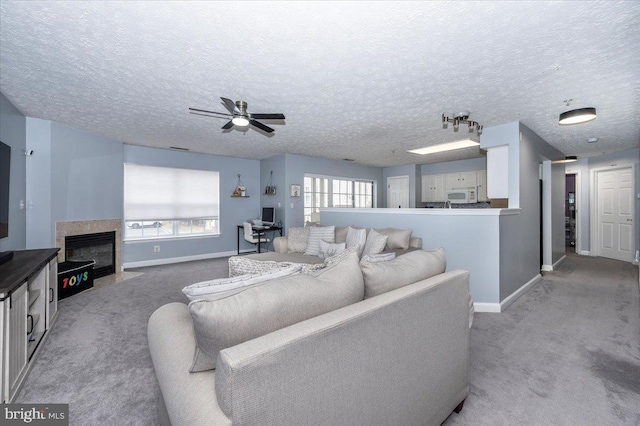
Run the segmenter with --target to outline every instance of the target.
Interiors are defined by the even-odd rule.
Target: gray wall
[[[151,241],[128,242],[123,245],[123,263],[151,261],[158,261],[162,259],[173,258],[206,256],[213,253],[235,253],[237,246],[237,225],[241,225],[244,220],[258,217],[260,213],[261,187],[261,168],[260,161],[193,153],[128,145],[124,145],[124,162],[129,163],[165,167],[172,167],[216,171],[220,172],[220,221],[221,231],[219,236]],[[250,198],[232,198],[231,195],[237,183],[237,174],[241,174],[241,179]],[[251,250],[256,247],[241,239],[241,250]],[[152,246],[160,246],[160,252],[155,253]],[[122,209],[122,198],[119,205]]]
[[[275,212],[276,220],[285,223],[286,201],[288,199],[289,189],[286,185],[286,178],[285,155],[279,155],[260,161],[260,178],[262,194],[261,197],[261,207],[275,207]],[[264,191],[269,181],[271,171],[273,171],[272,185],[277,187],[276,195],[264,195]]]
[[[285,200],[285,220],[282,225],[286,228],[293,226],[303,226],[304,209],[303,196],[295,198],[289,196],[289,188],[290,184],[298,184],[303,185],[305,173],[319,175],[323,175],[357,179],[369,179],[377,182],[377,190],[376,195],[379,207],[381,202],[383,181],[382,168],[376,167],[366,166],[343,161],[323,159],[289,154],[285,154],[286,181],[285,182],[286,191]],[[322,214],[321,221],[323,221]]]
[[[25,209],[20,209],[20,203],[26,201],[26,158],[24,154],[26,147],[26,118],[5,96],[0,93],[0,141],[11,147],[11,159],[9,205],[9,222],[8,237],[0,239],[0,251],[21,250],[26,248],[26,216]]]
[[[34,151],[33,155],[27,158],[27,166],[26,170],[27,182],[27,248],[30,249],[51,247],[55,246],[55,224],[51,216],[52,166],[51,121],[27,117],[26,123],[27,147]]]

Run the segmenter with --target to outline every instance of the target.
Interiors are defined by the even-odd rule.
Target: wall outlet
[[[160,246],[154,246],[153,248],[155,253],[161,252],[160,251]]]

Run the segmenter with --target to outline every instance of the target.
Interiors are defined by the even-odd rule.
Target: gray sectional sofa
[[[190,374],[202,324],[194,326],[194,310],[206,302],[172,303],[161,307],[151,316],[148,326],[148,341],[160,389],[161,416],[163,424],[191,426],[204,425],[258,425],[262,426],[337,425],[439,425],[456,409],[460,409],[468,393],[469,333],[469,272],[459,270],[444,272],[444,266],[435,275],[406,285],[413,275],[397,272],[408,268],[406,262],[428,255],[427,251],[420,250],[398,257],[406,264],[387,262],[378,269],[374,263],[362,268],[356,253],[351,253],[342,260],[312,274],[296,274],[264,283],[215,302],[215,315],[226,315],[229,324],[236,324],[243,334],[255,331],[255,337],[222,349],[217,356],[214,369]],[[338,305],[324,297],[337,290],[351,299]],[[252,312],[272,316],[270,321],[261,316],[252,327]],[[295,318],[288,326],[271,325],[287,319]],[[364,298],[368,287],[377,286],[370,298]],[[307,308],[313,314],[297,321]],[[223,322],[214,322],[209,327],[224,327]]]

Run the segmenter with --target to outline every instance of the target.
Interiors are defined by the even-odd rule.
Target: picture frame
[[[301,185],[299,184],[291,184],[290,187],[290,197],[300,197],[301,195]]]

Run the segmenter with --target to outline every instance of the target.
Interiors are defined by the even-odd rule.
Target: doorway
[[[396,176],[387,178],[387,208],[408,208],[410,203],[409,202],[410,185],[409,176]]]
[[[632,262],[633,258],[634,232],[634,181],[635,171],[633,165],[614,169],[594,170],[592,174],[593,201],[592,206],[592,223],[591,227],[595,250],[595,255],[623,261]]]
[[[578,252],[576,243],[577,233],[577,206],[579,205],[577,201],[576,180],[576,173],[566,174],[565,195],[565,240],[566,252]]]

